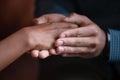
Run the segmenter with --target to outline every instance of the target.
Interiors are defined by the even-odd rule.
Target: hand
[[[63,21],[65,17],[64,15],[58,14],[46,14],[38,18],[34,19],[34,23],[37,24],[49,23],[62,22],[63,22]]]
[[[69,30],[62,32],[59,39],[57,40],[55,45],[57,46],[57,53],[61,54],[62,56],[69,57],[77,57],[88,58],[92,58],[100,55],[102,51],[105,46],[106,38],[104,31],[100,29],[98,25],[97,25],[85,16],[79,15],[74,13],[72,14],[68,17],[64,19],[64,21],[72,23],[74,23],[80,26],[80,28],[76,28],[76,29]]]
[[[54,47],[53,44],[54,43],[56,38],[57,38],[60,33],[66,30],[76,28],[77,26],[77,25],[70,23],[60,22],[62,23],[51,23],[41,24],[41,25],[28,28],[24,29],[28,31],[24,31],[27,32],[28,36],[30,36],[31,37],[29,43],[30,41],[31,46],[32,45],[31,49],[36,49],[35,50],[34,52],[34,50],[32,51],[32,55],[35,56],[42,58],[44,58],[45,57],[45,54],[39,55],[40,54],[36,54],[36,50],[46,50],[51,48]],[[49,55],[48,52],[46,55]]]
[[[38,24],[49,23],[62,22],[63,22],[63,21],[65,17],[66,16],[64,16],[60,14],[48,14],[44,15],[34,20],[35,24]],[[40,50],[42,51],[38,50],[32,50],[31,52],[33,57],[38,57],[38,54],[40,58],[45,58],[49,56],[51,52],[52,53],[54,54],[55,52],[56,54],[55,49],[50,49],[50,53],[49,50]]]

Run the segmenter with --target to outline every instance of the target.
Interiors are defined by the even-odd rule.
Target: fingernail
[[[38,24],[38,20],[37,19],[33,19],[33,25],[34,25]]]
[[[63,38],[67,37],[63,34],[59,36],[61,37],[59,38]]]
[[[31,54],[32,56],[33,57],[37,58],[39,53],[39,50],[33,50]]]
[[[69,20],[68,16],[67,18],[64,18],[64,21],[69,21]]]
[[[48,57],[49,56],[49,52],[45,50],[41,51],[39,54],[41,59],[42,57],[43,59]]]
[[[39,20],[37,24],[43,24],[44,22]]]
[[[63,41],[59,40],[57,42],[57,46],[59,46],[63,45]]]
[[[37,20],[37,24],[42,24],[47,22],[43,19],[35,19]]]
[[[58,54],[59,54],[63,52],[64,52],[64,48],[62,47],[58,47]]]

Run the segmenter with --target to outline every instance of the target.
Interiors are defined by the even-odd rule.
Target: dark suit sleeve
[[[46,0],[48,1],[44,0],[37,0],[36,3],[36,5],[35,16],[38,17],[45,14],[52,13],[57,13],[62,14],[66,16],[70,13],[72,12],[76,12],[73,10],[75,10],[74,6],[74,2],[71,0],[63,0],[65,1],[57,0]]]

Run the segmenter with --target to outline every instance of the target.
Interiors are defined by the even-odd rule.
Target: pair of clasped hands
[[[49,57],[47,56],[56,55],[60,55],[64,57],[75,57],[88,58],[92,58],[100,55],[105,46],[106,38],[105,34],[103,30],[99,28],[99,26],[90,20],[88,17],[74,13],[73,13],[68,16],[67,17],[60,14],[47,14],[40,17],[34,20],[34,21],[36,25],[40,25],[42,33],[40,34],[44,34],[40,37],[42,37],[41,43],[38,45],[41,45],[41,48],[40,46],[36,46],[35,48],[30,51],[32,56],[36,58],[41,58],[43,59]],[[41,27],[45,25],[50,26],[48,27]],[[34,39],[33,42],[35,41],[36,43],[37,39]],[[40,38],[39,36],[38,38]]]

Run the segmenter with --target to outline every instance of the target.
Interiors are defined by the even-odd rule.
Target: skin
[[[0,14],[1,21],[0,25],[2,26],[0,38],[1,38],[0,45],[0,49],[1,53],[0,54],[0,71],[26,52],[30,50],[34,49],[33,52],[34,54],[34,50],[37,50],[38,56],[36,57],[44,58],[52,54],[53,55],[57,54],[56,53],[56,52],[64,56],[72,56],[72,57],[76,56],[85,58],[89,58],[93,57],[98,56],[103,49],[105,44],[105,36],[103,31],[94,23],[84,16],[85,17],[75,14],[73,14],[66,19],[64,19],[64,16],[56,17],[55,20],[53,17],[47,17],[46,16],[44,20],[41,20],[44,22],[40,22],[40,18],[38,21],[40,25],[36,25],[32,26],[33,17],[34,7],[34,0],[27,0],[23,2],[20,0],[14,0],[13,2],[9,0],[5,0],[7,1],[1,1],[0,10],[1,13]],[[55,51],[53,44],[56,39],[59,35],[60,37],[55,43],[56,48],[57,46],[57,50]],[[74,24],[76,24],[80,26],[80,28],[74,29],[72,28],[74,28],[78,27]],[[40,55],[44,53],[47,53],[47,56],[45,55],[42,56]],[[82,44],[76,45],[76,40],[77,42],[78,43],[84,43]],[[100,43],[101,39],[103,41],[102,44]],[[72,37],[76,37],[77,35],[77,38],[75,39]],[[94,38],[95,41],[91,42]],[[74,51],[76,51],[77,52],[73,54]],[[82,31],[84,32],[80,34],[79,32],[83,32]],[[90,30],[86,29],[88,28],[92,30]],[[38,50],[42,50],[43,51],[38,51]],[[73,30],[69,30],[67,29],[71,29]],[[52,18],[53,18],[53,20],[51,20]],[[62,33],[61,34],[61,35],[58,34]],[[87,24],[90,23],[92,24]],[[26,28],[21,28],[24,27]],[[92,34],[94,35],[89,35]],[[17,45],[12,45],[15,44]],[[67,37],[66,35],[67,33]],[[79,37],[78,35],[79,33]],[[76,47],[77,45],[77,49]],[[49,52],[48,50],[49,48]]]
[[[62,32],[70,28],[71,28],[71,29],[76,27],[76,25],[69,23],[51,23],[53,24],[49,23],[51,24],[44,24],[33,26],[27,27],[20,30],[10,36],[6,38],[0,42],[0,52],[1,50],[0,59],[0,70],[1,70],[11,63],[26,52],[33,49],[43,50],[44,49],[49,49],[53,47],[54,46],[52,46],[57,36]],[[57,26],[55,25],[60,25],[58,26]],[[61,26],[62,27],[58,27],[60,26]],[[12,45],[15,44],[17,45]],[[6,49],[7,47],[7,51]]]
[[[11,34],[22,28],[26,26],[28,26],[32,25],[32,22],[34,14],[34,0],[0,0],[0,27],[1,25],[0,34],[0,44],[2,44],[1,46],[3,45],[3,38],[5,41],[4,42],[8,40],[5,40],[6,36],[7,37]],[[5,64],[6,66],[12,62],[13,61],[9,61],[11,62],[6,65],[6,63],[1,62],[0,67],[1,65],[0,70],[1,71],[5,66],[2,65]],[[4,48],[6,47],[3,47],[1,48],[3,52],[3,50],[8,51],[4,49],[6,49],[9,47]],[[4,54],[2,52],[1,51],[0,55]],[[8,57],[7,54],[6,57]],[[5,44],[7,44],[6,42]]]
[[[55,40],[61,32],[66,31],[64,30],[72,29],[77,27],[77,25],[70,23],[63,22],[59,23],[55,22],[56,23],[43,23],[39,25],[33,25],[33,24],[34,0],[27,0],[23,2],[24,1],[18,0],[14,0],[14,2],[13,2],[9,0],[5,0],[7,1],[2,1],[0,7],[1,5],[0,11],[1,11],[0,15],[1,21],[0,25],[3,26],[1,30],[1,36],[0,34],[1,39],[0,44],[0,71],[3,70],[3,69],[14,61],[26,52],[27,52],[34,49],[42,50],[45,49],[49,49],[53,47],[54,47],[53,44]],[[4,8],[6,9],[3,9]],[[9,8],[11,9],[8,9]],[[3,35],[5,36],[2,36]],[[16,45],[13,45],[14,44]]]
[[[55,23],[55,22],[58,22],[59,23],[59,22],[65,22],[63,21],[64,20],[65,16],[62,15],[61,14],[46,14],[40,17],[35,19],[35,24],[43,24],[43,23]],[[48,50],[42,50],[42,51],[39,51],[39,50],[33,50],[33,51],[31,51],[31,55],[36,58],[39,57],[39,58],[43,58],[43,59],[53,54],[53,51],[55,52],[55,50],[53,48],[49,50],[52,51],[52,54],[50,54]],[[54,16],[57,16],[57,17],[54,17]],[[52,50],[53,50],[53,51]]]
[[[62,21],[76,24],[80,27],[79,28],[71,29],[72,30],[67,30],[63,32],[58,36],[60,36],[59,39],[56,40],[55,45],[58,48],[54,49],[47,50],[41,51],[37,50],[34,52],[33,50],[32,54],[37,54],[41,55],[46,54],[46,57],[43,58],[45,58],[51,55],[62,55],[64,57],[76,57],[89,58],[93,58],[100,55],[105,46],[106,38],[105,34],[103,30],[99,28],[100,27],[85,16],[76,14],[77,13],[74,13],[69,16],[63,19]],[[50,18],[49,20],[53,18],[48,17]],[[38,57],[40,56],[36,56],[34,57]],[[46,22],[48,20],[45,20],[45,21]],[[52,20],[51,20],[51,21],[55,22]],[[50,14],[49,16],[51,16]],[[45,18],[47,19],[49,18]]]
[[[19,30],[24,27],[29,26],[33,25],[32,24],[32,23],[34,16],[34,1],[36,0],[0,0],[0,44],[1,42],[1,41],[9,36],[13,33]],[[33,80],[33,79],[37,80],[37,76],[39,67],[37,66],[40,64],[38,64],[36,59],[33,59],[30,55],[26,54],[23,55],[12,62],[12,61],[0,69],[1,73],[0,75],[0,79],[5,80]],[[4,49],[6,50],[4,51],[8,51],[8,47]],[[16,45],[14,44],[16,43],[12,44],[13,45]],[[14,46],[12,47],[16,48]],[[1,51],[0,53],[1,55]],[[7,55],[6,56],[7,58]],[[31,77],[28,77],[29,76]]]
[[[60,35],[60,39],[57,40],[55,45],[58,47],[57,50],[58,53],[62,53],[63,56],[68,57],[77,57],[88,58],[92,58],[96,57],[100,55],[104,48],[106,43],[105,44],[106,40],[106,36],[103,30],[99,28],[100,27],[85,16],[79,15],[74,13],[72,14],[67,18],[64,20],[67,22],[75,23],[80,26],[80,28],[69,30],[68,30],[64,32]]]

